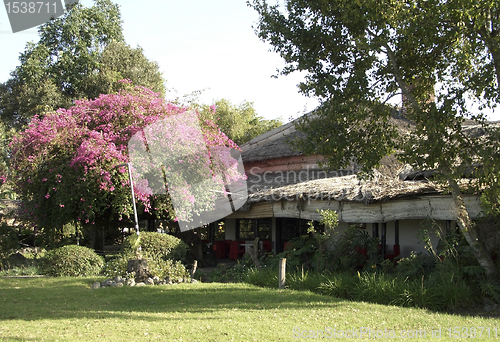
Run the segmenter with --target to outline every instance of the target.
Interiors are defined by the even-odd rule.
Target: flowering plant
[[[34,117],[27,128],[15,137],[10,145],[11,151],[11,170],[15,188],[23,201],[27,215],[42,229],[55,228],[76,220],[89,225],[129,217],[132,212],[129,183],[125,167],[115,167],[131,161],[128,152],[131,147],[128,141],[135,135],[143,135],[148,127],[168,129],[158,136],[162,143],[156,146],[164,149],[162,154],[176,156],[190,153],[188,141],[193,140],[193,118],[197,119],[203,144],[208,152],[204,155],[199,153],[170,164],[171,170],[161,167],[166,172],[160,180],[165,180],[165,175],[174,174],[182,163],[192,163],[186,170],[197,171],[202,163],[206,170],[211,170],[211,176],[220,188],[227,179],[236,180],[245,176],[235,171],[234,163],[229,162],[227,150],[239,148],[209,120],[201,121],[197,112],[164,101],[159,95],[144,87],[130,87],[115,94],[102,95],[94,100],[78,100],[70,109],[60,109],[43,117]],[[144,173],[134,172],[134,191],[144,211],[155,210],[173,219],[183,214],[174,212],[170,197],[175,191],[180,192],[175,197],[193,205],[196,198],[199,208],[214,206],[209,200],[204,203],[203,196],[196,196],[188,185],[180,187],[187,180],[177,177],[170,186],[162,184],[170,193],[155,192]],[[154,124],[175,116],[175,127],[165,127]],[[132,164],[135,170],[145,167],[135,160]],[[219,169],[226,170],[223,178]]]

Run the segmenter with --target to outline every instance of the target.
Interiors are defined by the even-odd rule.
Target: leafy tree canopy
[[[336,169],[347,166],[355,159],[368,172],[378,165],[382,157],[395,152],[400,161],[411,164],[415,169],[437,169],[447,182],[454,197],[457,210],[457,221],[480,263],[492,273],[495,267],[477,240],[476,232],[464,206],[458,181],[473,166],[482,165],[474,170],[477,186],[488,185],[485,194],[491,203],[498,203],[499,132],[497,127],[489,124],[481,113],[471,112],[470,102],[474,102],[480,109],[496,107],[500,99],[500,7],[497,0],[465,1],[420,0],[402,1],[394,0],[382,1],[362,0],[356,1],[288,0],[282,5],[270,5],[264,0],[253,0],[248,3],[259,13],[260,17],[256,30],[260,38],[270,43],[287,64],[281,73],[286,74],[299,70],[308,72],[305,81],[299,85],[304,94],[320,97],[322,103],[314,115],[303,119],[300,128],[307,133],[307,138],[300,145],[304,152],[321,154],[328,158],[328,166]],[[390,104],[392,99],[403,96],[405,100],[401,113],[407,129],[401,129],[395,124],[394,115],[398,108]],[[472,134],[464,125],[466,120],[477,125],[479,134]]]
[[[204,116],[216,122],[220,129],[232,140],[239,145],[243,144],[249,141],[259,135],[282,125],[281,120],[277,119],[271,120],[267,120],[259,116],[253,107],[253,103],[245,101],[239,105],[234,105],[224,98],[215,102],[214,106],[205,105],[202,112]],[[209,108],[216,108],[214,111]]]
[[[125,44],[122,31],[119,7],[108,0],[95,0],[94,6],[87,8],[80,4],[76,4],[62,16],[51,20],[39,27],[40,40],[36,44],[28,43],[24,52],[20,56],[20,64],[11,74],[11,78],[0,86],[0,113],[3,120],[13,126],[22,127],[28,123],[31,117],[62,108],[69,108],[74,100],[84,98],[93,99],[102,94],[113,92],[117,80],[126,78],[131,79],[135,84],[148,87],[157,92],[164,92],[163,80],[157,64],[148,60],[140,48],[134,49]]]

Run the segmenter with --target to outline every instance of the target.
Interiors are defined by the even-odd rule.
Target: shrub
[[[96,254],[93,250],[86,247],[73,245],[68,245],[50,251],[45,254],[43,265],[43,273],[50,276],[89,276],[99,274],[104,264],[104,259],[100,256]]]
[[[321,294],[335,297],[340,298],[350,299],[354,299],[354,291],[358,278],[350,272],[341,272],[334,274],[330,275],[327,280],[319,285],[318,289]]]
[[[168,276],[173,282],[188,277],[189,274],[185,267],[182,263],[185,259],[188,247],[183,241],[172,235],[154,232],[142,232],[137,240],[137,235],[132,235],[126,238],[122,246],[121,254],[108,261],[104,267],[103,272],[106,276],[111,277],[117,276],[128,277],[127,269],[129,260],[137,259],[136,250],[140,244],[141,250],[142,257],[148,261],[148,271],[153,276],[157,276],[162,279]]]
[[[359,229],[354,226],[349,226],[335,242],[331,256],[332,263],[330,265],[330,271],[350,271],[355,269],[364,267],[369,269],[376,264],[381,262],[378,247],[379,242],[378,238],[370,237],[367,231]],[[367,253],[361,253],[362,249]]]
[[[243,263],[239,263],[231,267],[227,267],[221,264],[217,266],[215,270],[211,272],[209,278],[211,282],[221,282],[225,283],[230,282],[237,283],[246,281],[249,271],[255,269],[252,267],[250,267]]]
[[[279,284],[279,280],[278,278],[279,272],[277,267],[265,267],[260,269],[254,268],[249,269],[246,280],[247,283],[262,287],[273,288],[278,288]]]
[[[287,269],[292,270],[298,270],[305,266],[307,270],[312,268],[312,262],[315,255],[318,249],[318,244],[316,239],[310,238],[303,238],[295,238],[290,241],[283,252],[270,259],[267,264],[269,266],[278,268],[279,258],[286,258],[286,265]]]
[[[416,254],[413,250],[408,258],[401,258],[398,262],[395,270],[398,276],[402,278],[416,279],[421,277],[422,275],[431,273],[435,268],[436,262],[431,256],[420,253]]]
[[[10,226],[3,222],[0,226],[0,269],[4,268],[6,262],[6,258],[8,258],[14,251],[14,250],[18,245],[18,234],[15,228]]]
[[[167,259],[166,260],[159,256],[145,252],[142,256],[147,260],[148,270],[151,276],[157,276],[161,279],[168,277],[174,282],[189,277],[189,272],[181,262],[177,260]],[[127,270],[129,260],[136,259],[135,254],[129,253],[126,254],[122,253],[107,262],[103,269],[103,274],[108,277],[121,276],[127,278],[129,277]]]
[[[181,240],[173,235],[154,232],[140,232],[139,242],[143,255],[157,256],[165,260],[171,259],[173,260],[184,261],[189,247]],[[122,254],[135,254],[136,250],[136,235],[132,235],[127,237],[122,245]]]
[[[146,253],[146,258],[148,261],[148,269],[149,273],[153,276],[157,276],[161,279],[168,277],[173,281],[178,281],[185,278],[189,278],[189,274],[187,270],[183,264],[179,260],[165,259],[159,255],[155,255],[150,253]]]
[[[295,272],[290,272],[286,274],[286,280],[285,287],[295,290],[306,290],[314,292],[318,292],[318,289],[324,280],[325,282],[326,276],[317,272],[309,271],[303,269]],[[275,275],[278,275],[278,271],[276,271]]]
[[[106,262],[103,268],[102,273],[107,277],[113,278],[117,276],[128,278],[127,268],[128,266],[128,260],[136,259],[135,254],[129,253],[122,253]]]

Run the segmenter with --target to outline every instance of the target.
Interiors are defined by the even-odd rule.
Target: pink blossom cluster
[[[136,87],[131,91],[123,91],[117,94],[102,95],[94,100],[78,100],[68,109],[60,109],[56,112],[47,114],[43,117],[34,117],[26,129],[15,137],[10,145],[12,153],[12,170],[17,191],[30,208],[30,212],[36,219],[62,217],[67,222],[77,219],[83,222],[92,223],[105,212],[115,212],[121,219],[122,215],[129,216],[131,212],[129,192],[121,190],[129,184],[125,167],[115,167],[119,164],[129,162],[128,143],[132,136],[146,127],[165,118],[175,115],[181,116],[189,109],[164,101],[159,95],[144,87]],[[181,162],[191,163],[196,167],[201,163],[211,163],[214,178],[221,177],[219,170],[233,170],[228,153],[228,147],[233,149],[238,148],[213,122],[207,120],[199,123],[202,129],[204,142],[209,149],[209,156],[201,156],[193,153],[191,159],[185,159]],[[177,120],[174,127],[166,132],[169,136],[170,146],[163,146],[174,151],[173,155],[185,155],[193,151],[185,151],[185,141],[189,140],[194,132],[191,124]],[[144,206],[145,210],[150,210],[152,193],[147,179],[135,181],[134,190],[138,199]],[[192,202],[193,196],[185,188],[182,192],[183,201]],[[229,178],[238,178],[238,173],[230,171]]]

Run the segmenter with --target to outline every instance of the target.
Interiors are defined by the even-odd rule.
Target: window
[[[258,219],[257,222],[257,228],[258,236],[260,241],[265,240],[271,240],[272,238],[272,220],[273,219],[270,218],[266,219]]]
[[[238,220],[238,239],[247,240],[253,240],[255,237],[255,233],[254,229],[253,220],[249,220],[245,219],[246,220]]]
[[[264,219],[242,219],[238,220],[238,228],[237,239],[244,240],[253,240],[258,236],[260,241],[272,239],[272,218],[266,218]]]

